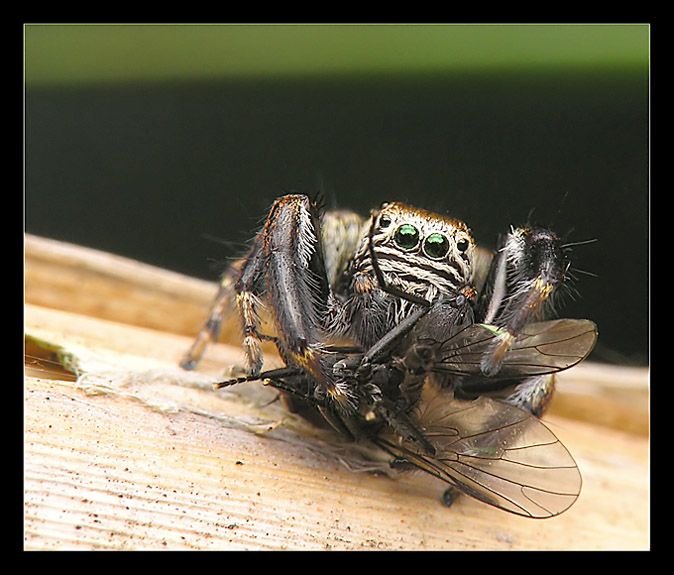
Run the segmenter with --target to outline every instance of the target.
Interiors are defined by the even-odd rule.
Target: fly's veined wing
[[[585,359],[594,346],[597,338],[596,324],[590,320],[578,319],[560,319],[528,324],[518,335],[504,356],[502,364],[497,374],[500,379],[551,373],[569,368]],[[435,371],[460,375],[482,375],[482,358],[489,352],[500,332],[492,326],[484,324],[472,324],[442,343],[435,354],[440,356],[433,369]]]
[[[566,448],[550,430],[537,418],[514,406],[484,397],[469,402],[447,399],[440,396],[430,402],[420,416],[420,423],[437,452],[434,457],[420,451],[411,440],[401,443],[380,438],[374,441],[394,456],[401,458],[415,467],[439,478],[478,500],[518,515],[533,518],[549,518],[564,512],[575,502],[581,490],[582,480],[576,464]]]

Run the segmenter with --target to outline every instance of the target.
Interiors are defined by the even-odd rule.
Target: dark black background
[[[591,359],[630,364],[648,363],[649,271],[649,81],[647,72],[587,71],[472,74],[453,73],[444,76],[360,77],[137,84],[73,88],[27,87],[25,97],[25,231],[96,248],[214,281],[228,258],[239,255],[275,197],[289,191],[322,192],[327,204],[366,212],[384,201],[397,200],[459,217],[468,223],[480,243],[492,247],[498,233],[529,220],[551,226],[569,242],[597,241],[572,249],[576,296],[565,298],[564,316],[592,318],[599,325],[600,339]]]

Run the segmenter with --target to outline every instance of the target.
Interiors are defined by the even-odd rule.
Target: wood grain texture
[[[273,391],[255,383],[215,393],[210,389],[228,365],[241,363],[241,349],[224,343],[211,347],[196,374],[175,367],[205,317],[216,286],[83,248],[27,237],[25,334],[74,355],[82,372],[77,382],[51,370],[27,368],[24,386],[25,476],[24,482],[25,548],[29,549],[649,549],[648,404],[647,371],[584,364],[562,374],[552,414],[545,421],[573,454],[583,475],[583,490],[577,503],[560,517],[540,521],[515,517],[463,496],[449,510],[440,503],[443,485],[418,473],[391,478],[380,472],[364,471],[373,456],[285,412]]]

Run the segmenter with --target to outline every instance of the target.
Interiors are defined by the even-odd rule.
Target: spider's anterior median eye
[[[394,240],[397,246],[405,250],[410,250],[416,247],[419,242],[419,231],[413,226],[409,224],[404,224],[398,228],[394,236]]]
[[[425,254],[433,259],[440,259],[446,256],[449,250],[449,241],[445,236],[439,233],[432,233],[425,240],[423,248]]]

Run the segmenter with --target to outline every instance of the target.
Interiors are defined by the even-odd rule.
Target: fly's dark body
[[[564,511],[577,499],[582,481],[574,460],[557,439],[539,420],[554,392],[554,373],[581,362],[590,352],[596,339],[596,326],[588,320],[547,320],[555,293],[565,280],[569,265],[566,251],[551,230],[533,227],[515,229],[503,236],[493,256],[476,246],[468,227],[461,221],[398,203],[386,203],[366,220],[346,210],[321,213],[306,195],[287,195],[276,200],[247,257],[224,274],[208,320],[180,365],[194,369],[209,342],[216,340],[225,311],[234,304],[239,311],[249,376],[221,383],[220,387],[262,378],[281,391],[294,409],[315,419],[316,415],[350,439],[370,441],[403,462],[433,475],[481,501],[527,517],[551,517]],[[261,341],[273,340],[287,367],[262,373]],[[262,333],[260,315],[262,305],[270,314],[274,333]]]

